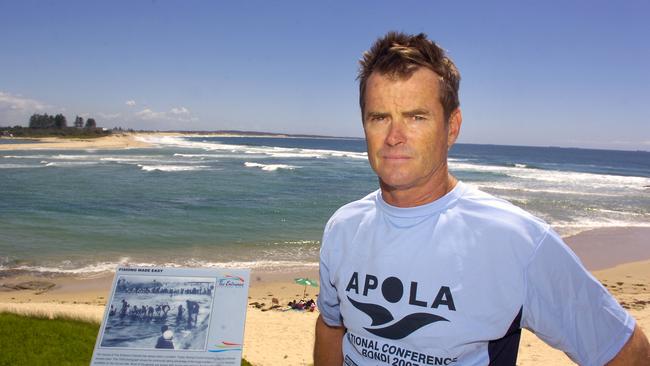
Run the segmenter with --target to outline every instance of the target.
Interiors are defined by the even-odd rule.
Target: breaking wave
[[[283,169],[292,170],[299,167],[283,164],[263,164],[250,162],[246,162],[243,164],[247,167],[256,167],[260,168],[265,171],[275,171],[279,169]]]

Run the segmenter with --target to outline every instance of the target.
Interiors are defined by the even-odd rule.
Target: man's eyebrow
[[[377,112],[371,111],[366,114],[366,118],[371,118],[386,117],[390,116],[390,113],[386,112]]]
[[[403,112],[402,115],[407,116],[426,115],[430,115],[432,114],[429,110],[425,109],[414,109],[416,110],[407,111]]]

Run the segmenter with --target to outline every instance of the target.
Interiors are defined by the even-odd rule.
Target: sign
[[[118,366],[135,365],[152,366],[201,365],[241,365],[244,329],[250,272],[246,269],[209,269],[142,267],[118,267],[91,361],[91,366],[110,365]]]

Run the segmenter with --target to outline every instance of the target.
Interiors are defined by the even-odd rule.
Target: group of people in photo
[[[163,321],[168,318],[168,314],[172,308],[168,303],[160,304],[140,304],[129,303],[126,299],[122,299],[118,310],[116,306],[111,304],[109,312],[109,317],[117,316],[121,319],[127,318],[131,320],[146,321],[156,320]],[[197,301],[189,300],[185,300],[185,307],[181,304],[175,307],[176,315],[176,325],[180,324],[185,321],[188,329],[196,325],[200,306]]]

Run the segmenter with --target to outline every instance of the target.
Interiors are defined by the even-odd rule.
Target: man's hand
[[[342,340],[345,333],[345,327],[332,327],[327,325],[323,320],[320,314],[316,323],[314,355],[314,366],[341,366],[343,362],[342,345]]]
[[[631,337],[630,338],[621,350],[607,365],[610,366],[639,366],[650,365],[650,345],[644,333],[637,325]]]

